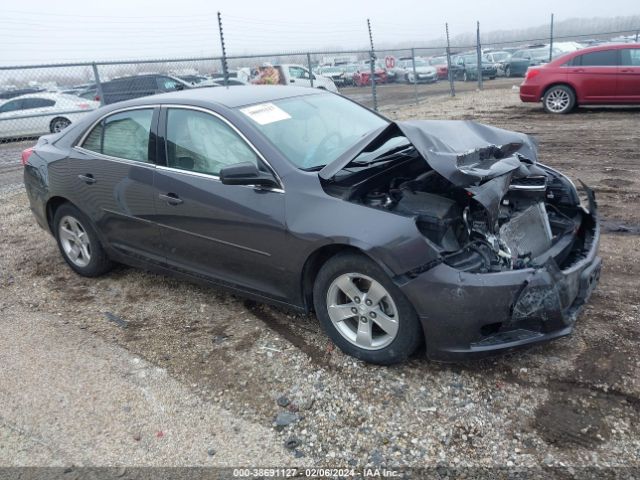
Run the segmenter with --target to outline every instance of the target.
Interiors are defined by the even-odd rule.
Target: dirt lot
[[[242,422],[273,430],[272,442],[294,461],[312,465],[357,465],[424,466],[440,464],[464,466],[640,466],[640,352],[638,348],[640,308],[640,209],[640,109],[584,109],[567,116],[548,116],[536,105],[521,105],[511,85],[518,82],[500,80],[504,88],[459,94],[456,98],[429,96],[417,106],[405,104],[405,91],[384,111],[393,118],[438,118],[471,119],[532,134],[539,140],[542,161],[595,188],[604,222],[601,253],[605,264],[600,285],[579,319],[575,333],[568,338],[498,358],[455,365],[433,363],[419,357],[401,366],[385,368],[363,364],[339,353],[320,331],[317,320],[246,301],[223,292],[123,267],[100,279],[85,279],[74,274],[64,264],[51,237],[34,224],[23,190],[5,189],[0,207],[0,316],[50,314],[69,327],[68,340],[74,342],[74,330],[123,349],[166,372],[204,402],[218,406]],[[110,439],[120,447],[136,443],[126,431]],[[3,464],[25,464],[29,460],[0,457]],[[181,439],[168,430],[163,441],[179,443]],[[287,439],[299,442],[288,451],[283,445]],[[185,463],[203,463],[195,453]],[[34,355],[37,350],[24,349],[23,355]],[[256,458],[256,463],[270,463],[268,458]],[[9,391],[13,385],[2,384],[0,390]],[[287,426],[275,426],[276,416]],[[16,422],[0,415],[0,422]]]

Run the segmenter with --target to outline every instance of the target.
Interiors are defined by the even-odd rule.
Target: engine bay
[[[442,261],[457,269],[475,273],[489,273],[540,266],[552,256],[559,266],[567,265],[580,250],[584,239],[577,235],[582,224],[583,214],[573,183],[550,168],[529,162],[524,176],[521,172],[512,172],[487,181],[480,180],[474,185],[456,186],[429,166],[420,155],[416,154],[411,157],[383,167],[375,167],[366,171],[351,172],[331,185],[327,192],[349,201],[415,219],[417,228],[439,253]]]

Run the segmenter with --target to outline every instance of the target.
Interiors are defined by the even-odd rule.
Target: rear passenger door
[[[627,48],[620,50],[621,60],[618,72],[617,94],[620,101],[635,103],[640,103],[640,48]]]
[[[568,70],[569,79],[576,87],[578,98],[578,102],[595,103],[605,103],[615,101],[617,93],[618,61],[618,50],[602,50],[587,53],[574,57]]]
[[[111,114],[96,124],[73,150],[67,166],[67,176],[69,184],[66,189],[72,196],[71,201],[90,217],[102,238],[109,246],[126,255],[143,258],[160,263],[164,261],[163,253],[159,253],[159,230],[154,222],[155,209],[153,193],[153,179],[156,141],[154,132],[159,110],[151,107],[129,109]]]

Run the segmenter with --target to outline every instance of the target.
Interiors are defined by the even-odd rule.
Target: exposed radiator
[[[512,256],[519,256],[529,254],[533,257],[540,255],[551,247],[552,234],[546,210],[544,203],[540,202],[533,205],[515,216],[500,228],[500,237],[511,250]]]

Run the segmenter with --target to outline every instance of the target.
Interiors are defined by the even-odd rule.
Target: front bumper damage
[[[591,295],[600,278],[601,260],[597,255],[600,237],[600,229],[593,192],[588,189],[589,211],[585,211],[581,228],[585,243],[575,261],[561,269],[551,256],[539,267],[484,274],[463,272],[442,263],[400,284],[402,290],[415,307],[423,327],[428,357],[435,360],[452,361],[484,356],[488,354],[506,352],[516,348],[551,340],[571,334],[579,313]]]

